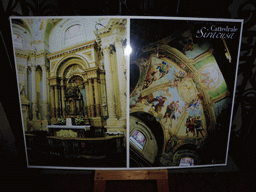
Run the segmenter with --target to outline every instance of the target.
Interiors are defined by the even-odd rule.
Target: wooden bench
[[[95,172],[94,185],[94,192],[104,192],[106,189],[106,181],[113,180],[111,181],[122,180],[157,180],[157,187],[159,192],[169,192],[168,179],[168,171],[166,170],[112,170],[108,171],[100,170],[96,170]]]

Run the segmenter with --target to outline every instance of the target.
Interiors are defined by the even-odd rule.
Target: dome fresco
[[[211,58],[202,62],[201,66],[195,73],[190,70],[187,70],[186,64],[184,64],[176,58],[178,62],[164,58],[158,59],[154,53],[151,57],[139,64],[141,72],[139,81],[135,89],[131,94],[130,103],[131,111],[142,110],[154,115],[164,128],[168,130],[168,132],[182,136],[191,135],[191,133],[186,133],[186,119],[190,116],[194,118],[200,116],[203,122],[205,133],[207,130],[204,109],[204,104],[206,101],[204,92],[210,92],[209,89],[213,92],[223,84],[225,85],[225,82],[216,62],[212,56],[207,56]],[[221,93],[226,92],[228,87],[223,86]],[[207,63],[208,60],[214,60],[214,63]],[[198,74],[199,78],[194,76]],[[226,102],[221,104],[225,106]],[[218,96],[220,95],[214,94]]]
[[[228,90],[223,76],[214,57],[208,47],[204,45],[205,51],[200,54],[202,58],[194,63],[186,62],[188,58],[176,49],[169,51],[168,47],[162,47],[164,54],[158,55],[153,53],[147,57],[135,62],[140,70],[139,79],[135,88],[131,93],[130,98],[130,112],[133,113],[138,111],[142,111],[150,114],[154,116],[156,120],[160,123],[164,133],[165,144],[169,140],[171,136],[175,136],[178,140],[183,141],[186,139],[194,139],[198,145],[207,137],[208,131],[215,123],[217,116],[221,115],[221,111],[226,108],[230,100],[224,99],[217,102],[215,107],[210,106],[213,99],[228,96]],[[190,125],[191,121],[201,127],[196,128]],[[201,53],[194,49],[195,53]],[[214,113],[212,109],[219,111]]]

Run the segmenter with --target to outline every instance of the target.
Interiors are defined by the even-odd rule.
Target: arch
[[[154,135],[155,136],[158,147],[158,155],[162,155],[164,148],[164,132],[163,128],[159,122],[158,122],[154,116],[148,113],[144,112],[134,112],[129,115],[132,116],[136,117],[148,126]]]
[[[15,34],[21,37],[22,41],[22,48],[19,49],[26,51],[26,50],[30,48],[28,47],[32,40],[32,38],[30,32],[25,28],[24,27],[17,24],[13,24],[13,33],[11,34]],[[18,48],[17,46],[16,48]]]
[[[67,82],[70,82],[71,78],[73,78],[75,76],[78,76],[82,78],[84,82],[84,80],[85,80],[83,76],[79,74],[74,74],[74,76],[72,75],[69,77],[68,76]]]
[[[21,36],[15,33],[13,33],[12,36],[13,40],[13,44],[15,48],[21,48],[22,50],[22,44],[23,46],[22,40],[23,40]]]
[[[31,27],[25,20],[21,19],[12,19],[12,22],[15,27],[15,25],[19,26],[27,31],[30,35],[31,36],[32,36],[31,33],[32,29],[31,31]]]
[[[80,55],[76,54],[70,54],[72,55],[68,55],[60,60],[55,66],[53,70],[54,72],[55,70],[55,74],[56,76],[60,75],[63,76],[65,69],[70,65],[74,64],[75,61],[78,63],[75,63],[81,65],[84,70],[88,69],[89,67],[89,63],[85,58]],[[71,59],[66,63],[63,62],[69,59]],[[74,60],[75,58],[76,60]],[[64,63],[64,65],[62,64]]]
[[[67,68],[73,65],[77,65],[81,66],[83,71],[86,69],[84,66],[83,62],[81,60],[75,59],[70,59],[72,60],[67,60],[66,62],[64,61],[62,65],[60,65],[59,69],[57,71],[56,76],[63,77],[64,77],[65,73]],[[78,73],[75,70],[72,74],[72,75],[79,74],[82,72]]]
[[[80,24],[75,24],[71,26],[65,30],[64,37],[64,42],[65,46],[66,46],[78,43],[80,40],[80,38],[83,38],[83,34],[82,30],[83,32],[82,25]],[[70,42],[71,41],[73,42]]]
[[[201,158],[199,154],[196,152],[198,151],[186,149],[180,149],[182,150],[177,150],[174,155],[173,158],[173,165],[175,166],[179,166],[180,164],[181,159],[184,158],[192,158],[194,161],[194,165],[200,165],[201,163]]]
[[[139,118],[132,116],[130,118],[130,126],[131,124],[130,135],[129,140],[131,144],[131,150],[133,151],[144,159],[151,163],[151,164],[155,163],[157,155],[158,155],[158,145],[156,139],[154,135],[148,126],[142,121]]]
[[[65,47],[70,46],[78,43],[82,41],[85,41],[86,39],[85,31],[83,22],[81,21],[83,20],[75,20],[71,19],[73,20],[68,20],[64,21],[64,22],[61,26],[63,30],[62,31],[62,36],[61,36],[64,48]],[[80,25],[81,27],[81,39],[80,37],[79,41],[75,41],[75,42],[70,44],[66,44],[65,39],[66,31],[72,27],[77,25]]]
[[[79,19],[64,19],[57,23],[55,27],[54,25],[49,36],[49,52],[51,52],[51,53],[59,51],[66,47],[71,46],[71,44],[69,45],[65,45],[64,39],[66,30],[70,27],[77,24],[81,25],[82,29],[82,38],[80,38],[79,42],[75,42],[74,44],[80,43],[86,40],[85,28],[84,25],[83,20]]]

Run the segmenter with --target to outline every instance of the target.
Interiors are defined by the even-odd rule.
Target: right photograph
[[[129,142],[130,146],[129,157],[129,168],[168,167],[212,166],[227,165],[229,140],[232,117],[232,112],[240,48],[242,28],[242,20],[197,19],[190,18],[170,19],[139,19],[130,19],[130,44],[132,48],[132,53],[130,57],[130,119]]]

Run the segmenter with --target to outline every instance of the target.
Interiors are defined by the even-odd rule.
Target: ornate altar
[[[76,126],[68,125],[70,126],[64,125],[48,125],[47,127],[47,131],[48,131],[50,136],[66,137],[79,138],[84,138],[89,136],[89,134],[88,134],[90,130],[90,125],[84,125]]]
[[[84,105],[83,96],[80,90],[83,88],[82,81],[80,78],[81,77],[73,77],[70,82],[65,91],[65,96],[64,100],[65,106],[65,116],[68,117],[75,117],[79,115],[81,116],[85,116],[85,110]]]

